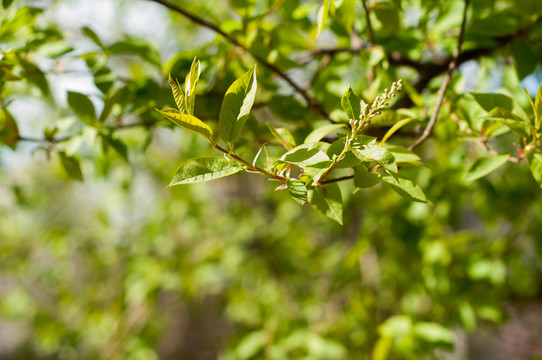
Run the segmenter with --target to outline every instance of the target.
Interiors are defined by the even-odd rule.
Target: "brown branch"
[[[366,3],[366,0],[362,0],[362,4],[364,9],[365,16],[367,24],[368,35],[369,37],[369,41],[373,46],[375,43],[374,33],[371,22],[370,17],[369,9]]]
[[[173,11],[187,18],[191,21],[216,33],[232,44],[242,49],[253,57],[257,61],[277,75],[292,87],[298,94],[302,96],[309,106],[323,117],[330,122],[335,123],[335,121],[330,118],[329,114],[315,98],[311,96],[308,92],[295,82],[285,73],[275,65],[252,51],[246,46],[241,43],[235,38],[220,29],[218,25],[211,23],[188,11],[178,6],[171,4],[164,0],[148,0],[160,4]]]
[[[457,47],[454,52],[452,60],[449,64],[447,73],[438,93],[438,100],[427,127],[426,128],[423,133],[408,149],[411,151],[422,143],[430,136],[432,130],[436,123],[440,109],[442,105],[446,91],[451,80],[451,76],[457,65],[458,59],[460,54],[466,27],[467,13],[470,0],[465,0],[463,16],[460,33],[459,34]]]

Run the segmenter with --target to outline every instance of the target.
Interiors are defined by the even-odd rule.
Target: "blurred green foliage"
[[[344,224],[340,225],[299,204],[262,177],[246,173],[208,183],[166,188],[177,166],[188,159],[214,154],[205,140],[196,134],[176,128],[153,109],[176,106],[166,76],[183,79],[197,55],[202,68],[194,114],[216,130],[223,96],[234,81],[258,62],[258,94],[236,149],[249,160],[265,142],[272,157],[330,121],[346,121],[340,100],[348,86],[369,103],[399,77],[405,81],[404,94],[373,122],[367,134],[381,139],[395,123],[412,117],[386,141],[395,146],[410,146],[427,124],[459,35],[465,1],[236,0],[202,1],[49,1],[3,0],[0,17],[0,334],[0,359],[413,359],[472,358],[478,332],[489,326],[501,328],[511,316],[510,305],[540,300],[542,293],[542,158],[537,133],[540,129],[542,97],[535,96],[542,80],[542,3],[537,0],[478,0],[470,2],[463,48],[431,137],[415,150],[426,166],[402,168],[400,173],[420,186],[430,203],[411,202],[381,184],[366,190],[369,179],[357,177],[360,190],[352,194],[353,180],[341,181]],[[116,27],[78,21],[78,4],[102,17],[114,15]],[[534,347],[530,359],[541,355],[542,349]]]

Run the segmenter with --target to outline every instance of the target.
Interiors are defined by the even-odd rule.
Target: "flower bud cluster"
[[[395,82],[393,82],[390,89],[385,89],[383,94],[377,97],[373,102],[370,107],[366,104],[360,116],[360,121],[363,123],[368,123],[371,118],[375,116],[380,115],[380,110],[389,105],[389,103],[397,94],[403,87],[403,82],[401,78]]]

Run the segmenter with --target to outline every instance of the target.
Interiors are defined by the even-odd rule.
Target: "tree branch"
[[[246,46],[241,43],[235,38],[220,29],[218,25],[211,23],[188,11],[178,6],[171,4],[164,0],[148,0],[160,4],[173,11],[187,18],[191,21],[216,33],[232,44],[242,49],[253,57],[257,61],[274,73],[290,85],[298,94],[302,96],[309,106],[328,121],[333,123],[337,123],[330,118],[329,114],[315,98],[311,96],[308,92],[295,82],[285,73],[275,65],[252,51]]]
[[[454,52],[452,60],[449,64],[447,73],[438,93],[438,100],[427,127],[426,128],[423,133],[408,149],[411,151],[422,143],[430,136],[432,130],[436,123],[440,109],[442,105],[446,91],[451,80],[451,76],[457,65],[463,41],[466,26],[468,6],[469,6],[470,0],[465,0],[463,16],[460,33],[459,34],[457,47]]]

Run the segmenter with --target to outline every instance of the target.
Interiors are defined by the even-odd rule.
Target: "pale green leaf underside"
[[[509,156],[505,154],[506,155],[500,155],[481,158],[477,159],[473,164],[468,171],[465,176],[465,181],[472,181],[487,175],[495,170],[505,164]]]
[[[307,198],[307,189],[304,183],[301,181],[297,179],[288,179],[287,182],[287,186],[290,196],[297,202],[302,205],[306,202]]]
[[[183,114],[175,109],[170,109],[160,110],[156,109],[158,112],[177,125],[181,127],[199,134],[207,138],[212,138],[212,131],[209,126],[204,123],[193,115]]]
[[[403,197],[411,201],[423,202],[424,203],[428,202],[427,198],[421,188],[411,180],[404,178],[398,178],[396,179],[390,176],[382,176],[382,182]]]
[[[280,158],[280,161],[294,164],[302,166],[312,165],[321,162],[330,160],[326,153],[322,151],[314,144],[303,144],[289,151]]]
[[[339,186],[335,183],[331,183],[323,188],[317,187],[310,189],[308,193],[308,201],[316,210],[342,225],[342,197]]]
[[[169,185],[170,187],[175,185],[195,183],[204,182],[228,176],[237,173],[245,168],[238,163],[222,156],[211,156],[192,159],[187,161],[180,166]]]
[[[240,77],[230,86],[225,95],[221,107],[219,115],[219,128],[222,139],[227,143],[233,142],[239,135],[247,119],[254,102],[257,87],[256,72],[255,66]]]

